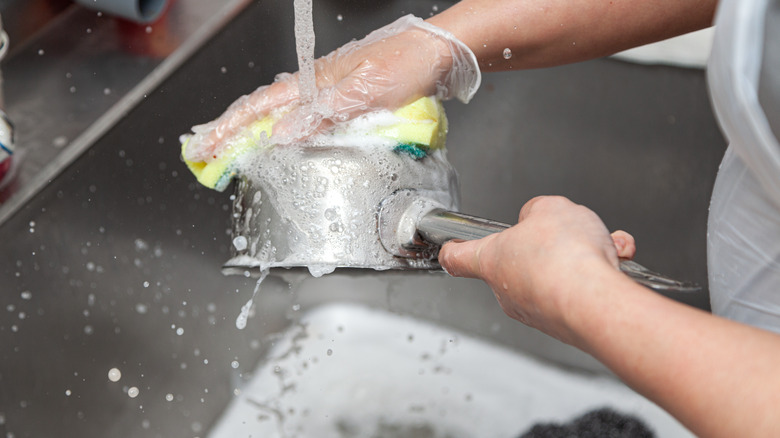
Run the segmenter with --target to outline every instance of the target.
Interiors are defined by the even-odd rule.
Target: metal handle
[[[417,232],[424,241],[440,246],[452,239],[471,240],[479,239],[489,235],[500,232],[511,226],[507,224],[466,214],[440,209],[433,209],[422,217],[417,224]],[[698,292],[702,288],[694,283],[678,281],[652,271],[635,262],[623,259],[620,263],[620,270],[640,284],[658,291],[689,292]]]

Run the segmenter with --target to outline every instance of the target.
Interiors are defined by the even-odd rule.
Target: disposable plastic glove
[[[187,159],[191,161],[210,161],[246,126],[276,110],[283,114],[274,127],[272,143],[283,144],[304,138],[335,123],[347,121],[365,113],[381,109],[395,109],[424,96],[435,95],[443,100],[455,97],[467,104],[478,89],[481,77],[476,58],[469,48],[448,32],[411,15],[407,15],[357,41],[350,42],[315,62],[316,79],[318,91],[316,100],[303,104],[299,101],[298,74],[285,73],[278,75],[273,84],[261,87],[252,93],[238,99],[217,119],[209,123],[193,127],[194,134],[187,148]]]

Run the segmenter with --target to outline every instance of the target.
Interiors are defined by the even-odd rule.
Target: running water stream
[[[315,39],[313,21],[312,0],[294,0],[295,20],[295,24],[294,28],[299,69],[298,81],[299,83],[299,100],[302,105],[310,104],[316,101],[317,93],[314,64],[314,55]]]
[[[314,33],[312,0],[294,0],[295,20],[294,28],[299,69],[298,79],[299,83],[299,98],[302,105],[314,104],[317,98],[317,91],[314,64],[314,57],[315,37]],[[242,331],[246,326],[248,318],[256,296],[260,289],[263,280],[267,277],[269,269],[262,269],[254,289],[252,296],[242,308],[240,313],[236,319],[236,327]]]

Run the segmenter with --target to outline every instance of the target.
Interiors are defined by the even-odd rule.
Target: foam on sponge
[[[444,148],[447,130],[447,122],[442,103],[434,97],[424,97],[393,112],[391,117],[372,118],[367,114],[359,123],[363,125],[361,139],[368,142],[378,140],[391,144],[394,151],[407,155],[416,160],[426,158],[428,150]],[[239,174],[239,165],[241,158],[250,153],[273,147],[269,141],[276,118],[272,116],[267,116],[252,123],[244,130],[226,143],[227,145],[204,161],[191,161],[187,159],[187,149],[192,136],[184,137],[182,143],[182,156],[187,166],[202,185],[220,191],[225,190],[233,178]],[[357,123],[347,122],[337,128],[343,135],[358,130]],[[312,144],[327,145],[334,132],[317,135]],[[374,119],[382,122],[371,123]],[[368,120],[369,126],[365,127]]]

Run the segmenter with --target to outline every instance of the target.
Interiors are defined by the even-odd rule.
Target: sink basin
[[[236,329],[235,318],[252,293],[255,280],[241,276],[222,276],[220,268],[230,256],[230,193],[215,193],[199,186],[180,160],[178,137],[194,124],[213,119],[237,97],[273,80],[275,73],[296,70],[291,2],[259,1],[252,4],[60,174],[0,225],[0,436],[159,437],[217,436],[235,405],[279,353],[279,347],[302,322],[333,321],[333,309],[353,309],[343,326],[371,334],[364,312],[378,312],[376,329],[403,317],[409,334],[422,343],[455,334],[488,358],[505,357],[508,365],[528,358],[551,368],[564,367],[560,380],[598,376],[622,394],[628,394],[594,359],[505,317],[488,288],[478,281],[451,278],[441,273],[381,272],[343,269],[317,280],[297,271],[284,271],[265,280],[245,330]],[[605,59],[554,69],[485,75],[482,89],[471,104],[449,103],[449,158],[461,176],[462,211],[506,222],[514,221],[521,205],[536,194],[563,194],[594,209],[612,229],[624,228],[637,236],[640,263],[671,276],[706,284],[705,233],[708,198],[725,144],[711,114],[702,71],[664,67],[647,67]],[[415,0],[375,3],[330,0],[315,4],[317,50],[321,55],[406,13],[427,17],[443,2]],[[333,357],[359,357],[354,344],[333,339]],[[707,292],[672,297],[692,305],[707,308]],[[561,394],[558,420],[587,406],[572,407]],[[395,357],[418,363],[420,351],[400,349]],[[533,411],[523,424],[551,419],[544,410]],[[504,396],[523,384],[519,374]],[[439,331],[426,341],[422,333],[433,327]],[[116,382],[108,377],[114,367],[122,373]],[[382,344],[370,346],[369,352],[383,351]],[[391,377],[393,369],[374,371]],[[329,356],[319,347],[320,362]]]
[[[590,410],[611,406],[640,417],[651,425],[659,436],[687,436],[687,432],[661,409],[609,377],[566,371],[450,329],[381,310],[352,304],[334,303],[320,306],[306,313],[277,339],[267,358],[240,386],[240,390],[209,436],[216,438],[252,436],[316,436],[321,438],[350,436],[413,437],[514,437],[541,421],[561,423]]]

